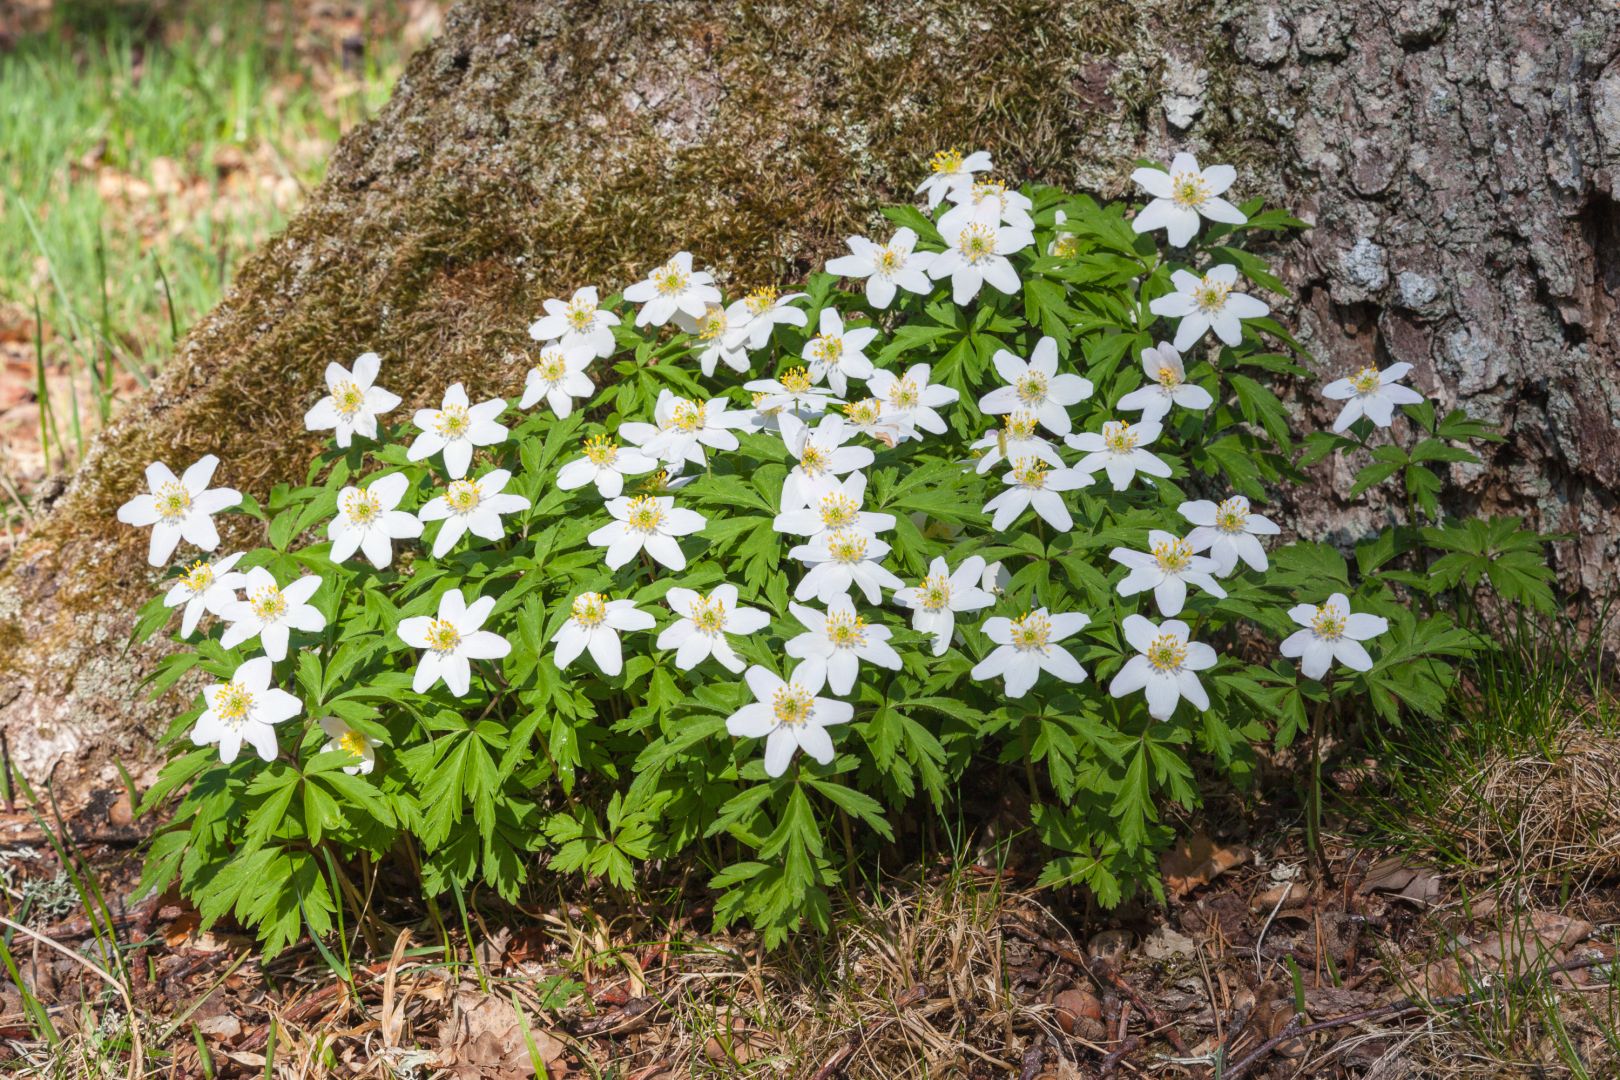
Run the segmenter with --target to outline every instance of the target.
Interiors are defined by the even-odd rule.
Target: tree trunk
[[[1261,194],[1317,224],[1281,254],[1298,301],[1284,307],[1326,379],[1368,363],[1413,362],[1415,384],[1448,404],[1465,404],[1509,436],[1482,467],[1454,467],[1447,502],[1454,510],[1524,513],[1537,528],[1571,534],[1556,550],[1562,584],[1586,605],[1615,596],[1620,454],[1620,323],[1614,319],[1620,264],[1620,38],[1614,6],[1582,0],[1307,0],[1198,5],[1169,0],[749,4],[469,0],[448,17],[443,37],[414,58],[384,114],[342,141],[325,181],[293,224],[245,266],[227,300],[190,333],[162,378],[101,437],[49,517],[0,569],[0,721],[21,770],[80,805],[118,787],[115,760],[139,774],[191,685],[150,703],[140,684],[162,647],[125,649],[133,612],[157,587],[139,535],[112,520],[154,458],[182,467],[204,452],[222,457],[217,481],[262,494],[276,481],[301,477],[316,443],[301,425],[326,363],[374,349],[409,411],[460,378],[476,393],[515,394],[528,364],[525,328],[543,299],[588,282],[615,289],[680,247],[727,272],[728,291],[801,276],[874,221],[876,203],[906,198],[936,147],[990,148],[1003,175],[1119,194],[1134,160],[1184,149],[1239,166],[1238,196]],[[1291,524],[1304,534],[1353,541],[1377,513],[1343,501],[1348,467],[1323,464],[1319,489],[1294,500]],[[1298,406],[1319,426],[1332,412],[1304,387]]]

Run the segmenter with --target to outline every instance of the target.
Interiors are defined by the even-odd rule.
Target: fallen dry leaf
[[[1178,899],[1195,889],[1208,883],[1220,875],[1249,861],[1251,854],[1249,849],[1241,845],[1221,846],[1207,835],[1199,834],[1182,840],[1173,848],[1161,855],[1161,869],[1166,887],[1172,897]]]

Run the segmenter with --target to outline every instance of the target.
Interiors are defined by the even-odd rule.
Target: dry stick
[[[105,970],[81,954],[7,917],[0,916],[0,924],[22,934],[59,952],[85,967],[115,989],[123,1000],[130,1027],[132,1047],[129,1075],[130,1080],[135,1080],[143,1073],[144,1059],[139,1019],[127,988]]]

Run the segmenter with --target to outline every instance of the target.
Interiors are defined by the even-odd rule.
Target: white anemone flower
[[[651,271],[646,279],[625,289],[623,295],[626,301],[642,305],[635,320],[635,326],[663,326],[679,312],[696,321],[704,315],[707,305],[720,303],[722,298],[709,272],[692,270],[693,258],[689,252],[683,251],[673,256],[667,263]]]
[[[1151,300],[1148,308],[1154,315],[1180,318],[1173,345],[1182,354],[1200,341],[1211,328],[1225,345],[1236,346],[1242,341],[1241,320],[1265,316],[1271,311],[1267,304],[1245,293],[1233,291],[1238,280],[1238,268],[1230,263],[1213,267],[1201,277],[1185,270],[1175,270],[1171,277],[1176,291]]]
[[[415,692],[424,693],[441,679],[452,695],[459,698],[469,692],[472,660],[500,660],[511,652],[510,642],[500,635],[482,628],[495,606],[496,598],[491,596],[478,597],[468,604],[461,590],[453,588],[441,594],[436,616],[415,616],[400,620],[396,633],[407,646],[424,650],[414,673],[412,687]]]
[[[702,467],[708,462],[705,447],[725,451],[736,450],[740,445],[732,429],[744,423],[740,413],[728,412],[729,402],[722,397],[700,402],[681,397],[666,388],[661,390],[654,409],[654,423],[626,422],[619,426],[619,436],[639,446],[642,453],[673,465],[689,462]]]
[[[766,742],[764,766],[768,776],[779,777],[785,772],[795,753],[801,749],[813,759],[823,765],[831,763],[836,754],[827,727],[849,722],[854,717],[853,704],[818,696],[824,684],[823,672],[800,663],[786,681],[760,665],[749,667],[744,679],[757,701],[734,712],[726,721],[727,732],[736,738],[764,738]]]
[[[181,638],[189,638],[195,630],[204,611],[218,615],[223,605],[236,599],[236,593],[245,579],[244,575],[232,570],[243,554],[235,553],[214,561],[197,560],[184,571],[164,597],[164,606],[172,608],[184,604],[181,625]]]
[[[1186,381],[1186,371],[1181,357],[1172,344],[1163,343],[1143,350],[1141,362],[1149,383],[1125,395],[1118,401],[1117,409],[1124,411],[1142,411],[1142,422],[1158,422],[1166,416],[1174,405],[1198,411],[1206,410],[1213,402],[1213,396],[1202,387]]]
[[[948,196],[955,205],[940,217],[939,226],[941,234],[973,219],[994,220],[1015,228],[1033,230],[1034,222],[1030,212],[1033,207],[1032,201],[1015,189],[1010,189],[1005,182],[997,179],[982,178],[956,190]]]
[[[421,523],[438,520],[443,521],[432,548],[433,558],[442,558],[467,531],[484,540],[497,541],[505,535],[502,516],[520,512],[531,507],[526,497],[503,492],[512,474],[506,469],[495,469],[477,478],[452,481],[446,486],[445,492],[424,504],[417,513]]]
[[[298,714],[304,705],[294,694],[270,686],[272,663],[268,657],[256,657],[238,666],[228,681],[207,687],[203,691],[206,707],[189,736],[196,746],[218,744],[222,763],[229,765],[235,761],[243,744],[251,746],[262,760],[268,762],[275,760],[279,749],[274,727]]]
[[[723,362],[734,371],[745,372],[749,366],[749,357],[744,349],[730,347],[728,329],[730,318],[728,309],[718,304],[709,304],[703,316],[694,320],[679,312],[675,317],[675,322],[684,331],[698,339],[698,360],[700,369],[705,377],[712,377],[719,363]]]
[[[1193,585],[1216,597],[1224,598],[1227,594],[1212,575],[1218,566],[1212,558],[1196,555],[1193,543],[1162,530],[1149,530],[1150,551],[1142,552],[1116,546],[1109,556],[1131,570],[1116,587],[1119,595],[1128,597],[1151,589],[1161,616],[1172,617],[1179,615],[1185,604],[1188,586]]]
[[[970,449],[981,451],[975,471],[982,475],[1003,460],[1015,461],[1025,458],[1036,459],[1055,469],[1064,467],[1064,462],[1056,449],[1049,441],[1037,434],[1038,420],[1034,414],[1023,410],[1017,410],[1007,416],[1001,428],[991,430],[972,444]]]
[[[983,622],[982,631],[996,647],[970,671],[970,677],[978,682],[1002,677],[1007,698],[1021,698],[1033,687],[1042,670],[1067,683],[1078,683],[1086,679],[1086,671],[1074,657],[1058,643],[1078,632],[1090,623],[1089,616],[1081,613],[1049,614],[1044,607],[1015,618],[993,617]]]
[[[508,429],[496,421],[506,409],[506,400],[495,397],[471,406],[463,384],[458,382],[446,389],[441,409],[424,409],[416,411],[412,422],[421,430],[407,452],[408,461],[419,462],[442,452],[446,472],[453,480],[463,477],[469,467],[475,448],[499,444],[506,439]]]
[[[575,597],[571,603],[570,617],[551,639],[556,645],[554,664],[560,670],[564,670],[587,649],[602,673],[609,676],[617,676],[623,669],[620,632],[652,630],[656,619],[649,613],[638,610],[633,600],[609,600],[602,593],[586,592]]]
[[[728,634],[752,634],[764,629],[770,622],[770,616],[762,610],[739,606],[737,587],[724,583],[715,587],[706,595],[687,588],[673,587],[666,594],[666,601],[679,618],[659,634],[656,644],[659,649],[676,649],[675,665],[682,670],[690,670],[711,656],[733,673],[741,673],[747,664],[733,649],[727,638]]]
[[[1183,501],[1178,507],[1178,512],[1196,527],[1188,534],[1187,540],[1195,551],[1207,551],[1217,567],[1218,576],[1225,577],[1233,573],[1240,559],[1255,570],[1263,572],[1268,568],[1267,554],[1258,537],[1279,534],[1279,526],[1264,516],[1252,512],[1247,498],[1235,494],[1219,504],[1206,500]]]
[[[355,759],[355,764],[342,766],[342,771],[350,775],[368,775],[375,770],[376,762],[376,748],[382,745],[382,740],[370,737],[351,727],[340,718],[333,716],[327,716],[320,719],[320,727],[330,737],[321,747],[322,752],[344,751]]]
[[[823,308],[819,314],[818,334],[806,342],[801,352],[813,381],[824,381],[840,398],[848,393],[848,380],[852,378],[865,381],[876,369],[863,350],[878,335],[875,326],[847,329],[841,314],[832,308]]]
[[[542,303],[547,314],[530,325],[528,334],[538,342],[556,341],[565,351],[583,347],[594,358],[609,358],[617,349],[612,327],[621,324],[616,314],[599,306],[598,290],[592,285],[576,289],[570,300],[548,299]]]
[[[802,661],[799,671],[822,673],[830,690],[839,696],[848,695],[853,689],[861,661],[890,670],[901,670],[901,656],[888,644],[893,632],[888,627],[868,623],[856,613],[852,600],[846,595],[828,602],[824,613],[796,603],[789,603],[790,611],[807,631],[790,639],[785,644],[786,654]]]
[[[1057,342],[1051,336],[1042,336],[1027,362],[1005,349],[996,351],[992,359],[996,371],[1007,385],[993,390],[979,400],[981,412],[992,415],[1006,414],[1018,410],[1033,414],[1044,427],[1060,437],[1073,431],[1068,408],[1091,396],[1094,384],[1079,375],[1068,373],[1059,374]]]
[[[1244,224],[1248,219],[1235,205],[1220,196],[1230,188],[1236,177],[1236,171],[1231,165],[1215,165],[1201,170],[1193,154],[1183,152],[1175,155],[1168,170],[1147,167],[1135,169],[1130,178],[1153,198],[1133,219],[1133,229],[1138,235],[1164,227],[1169,243],[1175,247],[1184,247],[1197,235],[1202,219],[1236,225]]]
[[[1067,220],[1066,212],[1060,208],[1054,212],[1054,230],[1056,234],[1047,246],[1047,254],[1061,258],[1073,258],[1079,253],[1079,238],[1073,233],[1061,229]]]
[[[1024,249],[1034,243],[1031,229],[1002,225],[995,217],[985,218],[981,216],[958,222],[955,227],[941,232],[947,247],[931,261],[928,272],[935,280],[950,277],[954,303],[961,307],[972,301],[985,283],[1008,295],[1016,295],[1020,288],[1020,280],[1008,256]]]
[[[849,592],[852,587],[859,587],[870,604],[881,604],[882,589],[898,590],[904,583],[878,562],[891,550],[889,544],[859,530],[843,529],[819,534],[807,544],[796,546],[789,551],[790,556],[810,567],[795,588],[794,599],[801,601],[814,597],[826,604]]]
[[[732,350],[757,351],[767,345],[775,328],[780,325],[803,327],[807,325],[808,317],[805,311],[792,305],[805,297],[800,291],[781,295],[776,287],[767,286],[752,290],[743,298],[732,303],[726,310],[728,328],[724,335],[726,348]]]
[[[1084,473],[1093,474],[1100,469],[1106,472],[1116,492],[1125,490],[1137,472],[1161,478],[1169,477],[1172,471],[1170,465],[1143,447],[1154,441],[1163,430],[1159,423],[1142,423],[1133,425],[1123,421],[1104,422],[1100,433],[1080,433],[1066,437],[1066,445],[1087,453],[1074,467]]]
[[[993,166],[990,154],[986,151],[977,151],[965,156],[956,148],[935,152],[930,161],[930,175],[917,187],[917,192],[927,196],[928,210],[933,211],[949,195],[973,184],[974,174],[991,170]]]
[[[246,572],[242,582],[243,598],[224,603],[217,614],[229,624],[221,636],[220,643],[223,648],[230,649],[257,635],[265,655],[275,662],[286,658],[291,630],[296,630],[315,634],[326,627],[326,617],[308,602],[323,582],[318,576],[303,576],[282,590],[268,570],[258,566]]]
[[[377,416],[389,412],[401,403],[400,397],[374,384],[380,368],[380,357],[375,352],[367,352],[356,358],[351,371],[336,363],[329,363],[324,374],[329,393],[306,412],[305,423],[307,431],[334,429],[336,445],[343,448],[349,447],[354,433],[373,440],[377,438]]]
[[[667,496],[640,495],[632,497],[621,496],[604,504],[614,520],[592,532],[587,539],[592,546],[606,548],[605,559],[608,568],[617,570],[643,550],[655,561],[673,570],[683,570],[687,561],[676,538],[698,532],[705,527],[706,519],[696,511],[674,507],[674,498]]]
[[[1151,717],[1160,720],[1170,719],[1179,700],[1184,698],[1200,711],[1209,708],[1209,699],[1196,673],[1214,666],[1218,658],[1211,646],[1189,640],[1189,629],[1186,623],[1172,619],[1157,625],[1139,614],[1130,614],[1121,623],[1124,639],[1139,653],[1127,660],[1110,684],[1109,692],[1115,699],[1140,690],[1144,690]]]
[[[910,417],[903,414],[897,416],[886,409],[883,402],[874,396],[847,404],[844,408],[844,414],[851,428],[891,449],[909,437],[917,437],[916,431],[910,422]]]
[[[1092,482],[1092,476],[1072,468],[1052,468],[1037,459],[1021,458],[1013,461],[1013,466],[1003,478],[1007,488],[991,498],[982,509],[985,514],[994,514],[991,528],[1003,533],[1028,509],[1032,508],[1038,516],[1059,532],[1069,532],[1073,526],[1072,518],[1061,493],[1085,487]]]
[[[877,370],[867,382],[868,391],[882,402],[885,412],[902,431],[902,437],[920,438],[919,431],[942,436],[947,430],[946,422],[937,410],[959,400],[959,391],[948,386],[930,383],[931,364],[914,364],[899,376],[886,369]]]
[[[818,386],[806,367],[796,367],[784,372],[779,378],[755,380],[745,383],[744,388],[752,393],[754,408],[757,414],[782,416],[790,413],[802,419],[823,413],[832,405],[841,401],[829,388]]]
[[[863,237],[851,236],[846,240],[852,254],[828,260],[825,269],[829,273],[852,279],[865,279],[865,296],[874,309],[885,310],[892,302],[898,289],[926,296],[933,289],[926,272],[934,257],[933,253],[916,251],[917,234],[910,228],[900,227],[886,246]]]
[[[337,498],[338,512],[326,530],[331,544],[330,557],[333,562],[344,562],[360,549],[378,571],[387,568],[392,560],[392,542],[397,539],[414,539],[422,535],[422,522],[416,515],[396,509],[409,487],[408,478],[402,473],[393,473],[374,480],[363,489],[352,486],[344,487]]]
[[[1399,383],[1412,369],[1412,364],[1400,362],[1380,371],[1370,366],[1364,367],[1351,377],[1336,380],[1323,387],[1322,394],[1329,399],[1346,401],[1332,427],[1335,433],[1342,432],[1364,415],[1380,428],[1392,426],[1394,408],[1399,405],[1416,404],[1425,400],[1421,394]]]
[[[896,526],[896,518],[890,514],[862,510],[866,479],[861,472],[852,472],[839,484],[823,491],[805,507],[776,514],[772,526],[775,532],[811,537],[827,532],[855,529],[871,534],[891,530]]]
[[[1321,680],[1335,661],[1355,671],[1365,672],[1374,665],[1361,641],[1386,633],[1389,626],[1387,618],[1364,613],[1352,613],[1345,593],[1335,593],[1322,605],[1299,604],[1289,610],[1290,617],[1303,628],[1280,643],[1281,656],[1299,659],[1302,674],[1309,678]]]
[[[117,510],[117,521],[127,525],[152,528],[149,544],[148,561],[151,566],[161,566],[169,559],[182,538],[204,551],[214,551],[220,540],[211,516],[242,501],[240,493],[232,488],[209,489],[208,485],[219,462],[215,455],[204,455],[179,478],[163,463],[153,462],[144,470],[150,493],[136,495]]]
[[[784,481],[781,497],[781,510],[786,512],[811,506],[822,495],[839,488],[839,477],[867,467],[875,460],[874,452],[868,447],[845,445],[855,432],[842,415],[825,414],[814,429],[792,414],[783,414],[778,421],[785,445],[797,462]]]
[[[625,475],[639,475],[653,471],[657,466],[657,460],[636,448],[622,448],[610,436],[594,435],[587,438],[583,445],[583,456],[567,463],[558,470],[556,484],[560,490],[575,490],[593,482],[602,498],[613,498],[622,494]]]
[[[913,611],[911,625],[916,631],[933,634],[933,654],[938,657],[946,652],[955,632],[955,613],[979,610],[995,603],[995,597],[981,586],[986,570],[985,560],[979,556],[971,556],[963,561],[953,574],[943,557],[936,556],[931,562],[928,574],[916,586],[899,589],[894,595],[895,602]]]
[[[575,399],[589,399],[595,392],[594,383],[586,372],[594,357],[588,346],[578,345],[570,346],[554,343],[543,347],[535,364],[529,368],[525,378],[524,390],[518,404],[521,409],[531,408],[544,399],[557,418],[565,418],[572,414]]]

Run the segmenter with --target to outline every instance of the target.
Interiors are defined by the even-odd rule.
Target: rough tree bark
[[[161,381],[102,436],[46,521],[0,570],[0,717],[13,758],[33,780],[52,776],[71,801],[99,805],[118,784],[112,761],[142,767],[176,698],[148,703],[139,685],[157,650],[125,648],[132,613],[156,584],[142,557],[146,539],[112,522],[151,458],[182,466],[206,451],[221,455],[220,481],[258,492],[302,471],[314,444],[300,425],[326,362],[375,348],[408,410],[462,378],[476,391],[515,393],[525,368],[525,327],[543,298],[587,281],[615,288],[680,246],[727,271],[733,286],[797,277],[871,220],[875,203],[908,195],[928,152],[940,146],[989,147],[1006,175],[1119,193],[1132,159],[1185,148],[1240,166],[1241,194],[1263,193],[1317,225],[1281,253],[1298,299],[1288,311],[1326,377],[1369,362],[1412,361],[1417,385],[1448,403],[1465,403],[1509,435],[1483,467],[1453,469],[1450,506],[1525,513],[1538,528],[1572,534],[1556,551],[1562,584],[1587,606],[1614,597],[1620,470],[1620,256],[1620,20],[1613,5],[1581,0],[1307,0],[1188,4],[1178,0],[959,0],[873,5],[822,0],[757,4],[470,0],[448,16],[444,36],[415,58],[383,115],[346,138],[306,210],[245,267],[226,301],[189,334]],[[1291,523],[1304,534],[1352,540],[1378,512],[1347,507],[1344,465],[1321,468],[1321,490],[1295,504]],[[1302,395],[1300,407],[1319,423],[1331,414]]]

